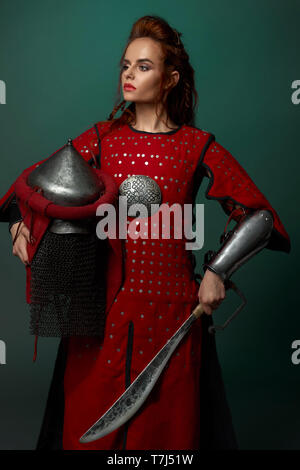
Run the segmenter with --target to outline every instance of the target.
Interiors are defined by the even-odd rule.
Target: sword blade
[[[182,339],[186,334],[195,320],[204,312],[200,303],[188,318],[160,350],[126,390],[114,403],[81,437],[79,442],[86,443],[94,441],[103,437],[118,428],[130,419],[144,403],[157,381],[170,357]]]

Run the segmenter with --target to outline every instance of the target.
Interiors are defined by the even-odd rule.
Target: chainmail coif
[[[31,334],[50,337],[83,336],[99,336],[103,337],[105,320],[105,270],[107,258],[106,240],[99,240],[95,233],[89,234],[57,234],[47,230],[31,263],[31,297],[30,310],[31,314],[30,329]]]

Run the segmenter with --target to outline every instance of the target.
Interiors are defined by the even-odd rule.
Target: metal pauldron
[[[273,227],[273,214],[268,210],[258,210],[253,213],[248,215],[240,222],[236,226],[232,233],[225,241],[220,249],[211,259],[208,263],[204,264],[205,267],[219,275],[223,281],[227,281],[235,271],[249,259],[265,247],[268,243]]]

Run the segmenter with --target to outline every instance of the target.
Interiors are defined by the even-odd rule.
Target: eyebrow
[[[149,62],[153,64],[154,64],[151,60],[146,58],[141,58],[143,59],[139,59],[138,58],[137,63],[144,62]],[[131,62],[127,59],[125,59],[123,60],[124,64],[125,62],[129,63]]]

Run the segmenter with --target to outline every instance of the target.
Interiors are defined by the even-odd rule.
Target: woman
[[[193,256],[185,248],[186,239],[164,239],[159,235],[146,239],[129,236],[124,241],[124,279],[107,313],[105,338],[100,345],[95,339],[73,337],[61,344],[38,448],[91,449],[163,449],[237,448],[236,442],[227,405],[213,337],[208,338],[207,327],[212,322],[211,315],[225,297],[225,288],[222,279],[212,271],[206,270],[200,285],[195,281]],[[114,176],[119,186],[132,175],[148,175],[159,185],[163,202],[169,205],[194,203],[199,185],[205,175],[211,179],[206,197],[219,200],[225,212],[237,221],[246,213],[258,208],[268,208],[274,215],[274,229],[268,248],[289,251],[289,239],[275,211],[233,157],[206,132],[193,125],[197,96],[194,86],[194,72],[178,33],[161,18],[147,15],[135,23],[121,59],[120,83],[125,99],[115,107],[108,120],[98,123],[72,142],[87,161],[93,153],[98,153],[101,169]],[[195,323],[176,351],[145,404],[128,423],[100,440],[87,444],[79,444],[79,438],[117,399],[189,315],[200,300],[207,315]],[[26,248],[29,237],[28,228],[22,224],[21,233],[12,250],[25,264],[28,260]],[[14,238],[18,225],[11,222],[11,233]],[[113,119],[120,107],[123,112],[120,118]]]

